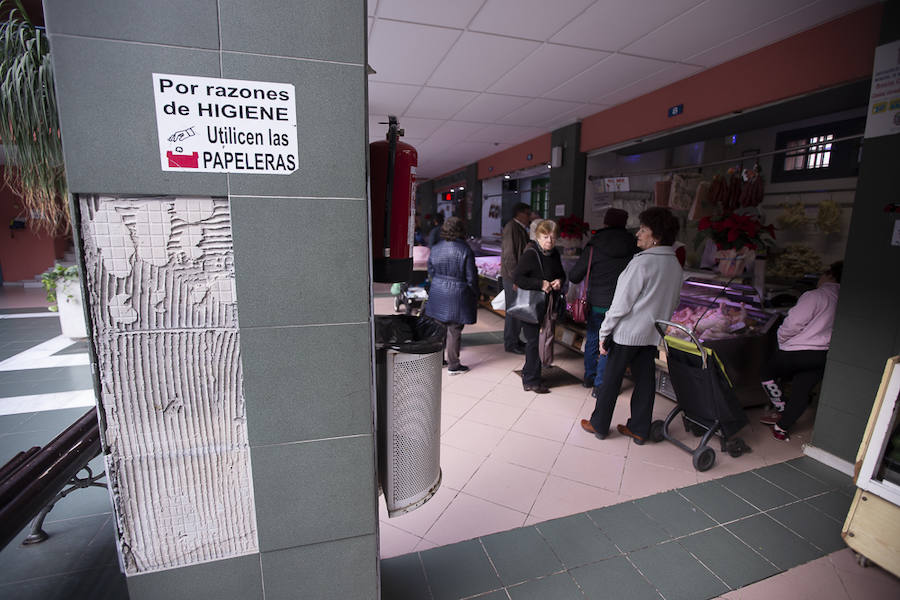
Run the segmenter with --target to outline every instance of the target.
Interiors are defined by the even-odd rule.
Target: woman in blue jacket
[[[465,324],[476,323],[477,300],[479,293],[477,274],[473,252],[463,238],[465,233],[463,221],[457,217],[450,217],[441,225],[440,236],[441,240],[431,248],[427,269],[431,282],[425,314],[443,323],[447,327],[446,348],[446,357],[449,375],[461,374],[470,369],[460,363],[460,342],[462,330]]]

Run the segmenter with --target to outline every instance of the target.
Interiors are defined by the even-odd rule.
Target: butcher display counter
[[[758,375],[765,362],[777,347],[774,325],[781,315],[778,311],[763,308],[758,292],[751,286],[689,276],[683,283],[678,307],[670,320],[691,329],[704,344],[718,354],[731,380],[742,406],[764,405],[768,400],[760,385]],[[657,361],[657,391],[672,399],[676,398],[669,379],[664,352],[660,352],[660,357]],[[678,331],[671,328],[671,335],[680,335]]]
[[[500,241],[488,240],[477,238],[467,241],[475,254],[476,269],[479,279],[479,287],[481,294],[479,301],[482,306],[493,311],[490,302],[502,289],[500,282],[501,254]]]

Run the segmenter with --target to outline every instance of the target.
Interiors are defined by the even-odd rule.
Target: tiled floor
[[[529,598],[682,598],[720,597],[735,600],[794,598],[852,599],[900,597],[900,582],[876,567],[861,569],[836,538],[848,503],[847,478],[800,455],[813,421],[808,416],[788,444],[772,440],[766,428],[752,424],[742,435],[754,452],[735,459],[719,453],[717,464],[707,474],[694,472],[688,455],[668,443],[636,446],[615,434],[603,442],[578,430],[577,422],[593,406],[587,390],[576,384],[556,388],[546,397],[524,393],[514,370],[522,367],[522,357],[502,353],[501,319],[479,310],[479,323],[465,328],[462,361],[473,368],[469,374],[444,378],[441,459],[444,481],[436,496],[416,512],[389,520],[382,506],[380,526],[384,599],[431,599],[473,596],[489,600]],[[39,407],[92,404],[85,346],[58,341],[58,323],[40,310],[41,290],[9,293],[0,287],[0,463],[21,448],[44,443],[88,409],[82,407],[37,411]],[[15,540],[0,553],[0,598],[127,598],[124,579],[117,569],[107,491],[96,488],[73,493],[51,512],[46,529],[52,537],[41,545],[24,547]],[[581,356],[558,348],[557,364],[576,376],[581,375]],[[375,301],[377,313],[392,312],[392,298],[380,293]],[[673,405],[661,398],[656,411],[660,417]],[[693,445],[695,439],[676,426],[674,431]],[[627,400],[617,410],[617,419],[627,414]],[[773,541],[791,545],[789,553]]]

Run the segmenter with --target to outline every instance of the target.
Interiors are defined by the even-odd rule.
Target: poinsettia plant
[[[764,225],[757,214],[741,214],[733,213],[729,214],[702,218],[698,225],[697,246],[705,239],[712,239],[718,250],[747,248],[753,250],[767,246],[774,245],[775,231],[773,225]]]
[[[570,215],[567,217],[560,218],[558,222],[559,234],[561,238],[566,238],[581,239],[585,234],[589,232],[590,228],[589,224],[576,215]]]

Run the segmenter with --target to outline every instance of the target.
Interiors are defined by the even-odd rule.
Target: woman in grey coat
[[[473,252],[463,238],[465,233],[463,221],[457,217],[449,217],[441,227],[441,241],[432,247],[428,262],[427,270],[431,284],[429,290],[429,297],[424,311],[427,315],[443,323],[447,327],[446,354],[449,375],[453,375],[466,372],[470,369],[459,362],[461,333],[465,324],[475,323],[477,318],[477,300],[479,293],[477,274]]]

